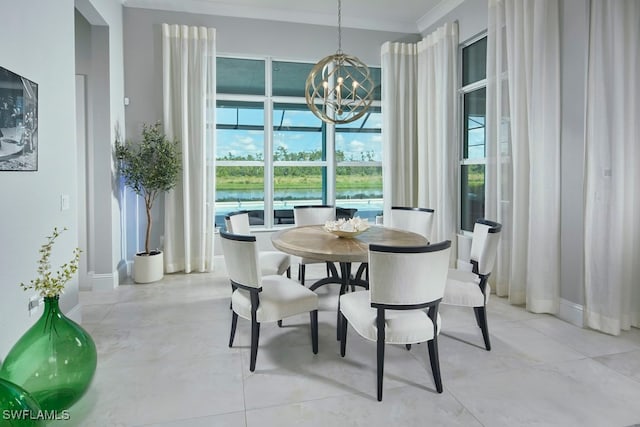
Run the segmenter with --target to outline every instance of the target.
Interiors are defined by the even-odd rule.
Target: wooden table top
[[[271,238],[274,247],[283,252],[302,257],[324,261],[341,262],[368,262],[368,247],[369,243],[398,246],[417,246],[429,244],[427,239],[417,233],[381,226],[373,226],[354,238],[342,238],[324,230],[323,225],[312,225],[285,229],[274,233]]]

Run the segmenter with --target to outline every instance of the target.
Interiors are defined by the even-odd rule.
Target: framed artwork
[[[38,85],[32,81],[0,66],[0,171],[37,171],[38,165],[38,104],[37,100],[38,94]]]

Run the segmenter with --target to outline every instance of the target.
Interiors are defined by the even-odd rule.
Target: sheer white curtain
[[[187,273],[194,271],[201,272],[210,271],[213,267],[214,206],[215,173],[213,163],[215,148],[214,114],[215,110],[215,29],[209,28],[162,24],[163,85],[163,106],[165,131],[169,137],[180,141],[182,153],[182,171],[181,182],[165,198],[165,272],[183,271]]]
[[[418,86],[417,81],[417,45],[409,43],[396,43],[386,42],[381,49],[382,79],[382,100],[383,122],[382,130],[383,148],[383,198],[385,202],[385,217],[390,218],[390,207],[395,205],[406,206],[417,206],[418,198],[418,180],[417,101]]]
[[[385,213],[388,217],[391,205],[417,206],[435,209],[434,240],[450,239],[455,242],[454,236],[456,229],[457,166],[456,111],[458,27],[456,23],[448,23],[418,43],[385,43],[381,48],[382,60],[383,158],[383,194],[385,202]]]
[[[433,232],[433,241],[451,240],[455,245],[457,228],[457,214],[459,142],[457,136],[457,113],[458,68],[457,64],[459,39],[457,23],[447,23],[418,43],[418,160],[418,205],[435,209]]]
[[[587,64],[586,119],[585,270],[585,320],[589,327],[616,335],[632,326],[640,327],[640,103],[640,3],[635,0],[608,1],[604,0],[592,0],[590,4],[589,41]]]
[[[560,251],[560,71],[559,36],[559,6],[557,2],[538,0],[489,0],[489,13],[487,67],[487,155],[486,216],[503,223],[504,231],[494,279],[498,296],[507,296],[512,304],[525,304],[529,311],[557,313],[559,308]]]

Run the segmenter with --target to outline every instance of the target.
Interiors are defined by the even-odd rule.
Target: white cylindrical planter
[[[133,272],[133,278],[136,283],[148,283],[157,281],[163,279],[164,267],[163,252],[159,251],[159,253],[152,255],[140,254],[136,254],[134,261]]]

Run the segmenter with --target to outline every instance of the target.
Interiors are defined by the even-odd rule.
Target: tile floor
[[[169,275],[160,282],[145,285],[129,284],[108,293],[81,292],[84,326],[92,334],[98,347],[99,365],[90,390],[70,411],[71,420],[56,422],[54,426],[162,426],[166,427],[311,426],[629,426],[640,422],[640,330],[635,329],[615,337],[575,327],[554,317],[529,313],[494,296],[488,308],[493,350],[486,352],[471,309],[442,306],[443,330],[439,340],[444,393],[436,394],[425,344],[414,346],[410,353],[400,346],[386,346],[384,402],[376,401],[375,344],[364,340],[350,329],[346,357],[341,359],[335,335],[337,288],[324,287],[318,291],[321,297],[319,354],[312,354],[307,315],[287,319],[282,329],[273,324],[262,325],[256,372],[249,373],[249,322],[239,319],[234,349],[227,348],[230,321],[229,300],[230,289],[223,267],[213,274]],[[323,272],[309,268],[310,280]]]

